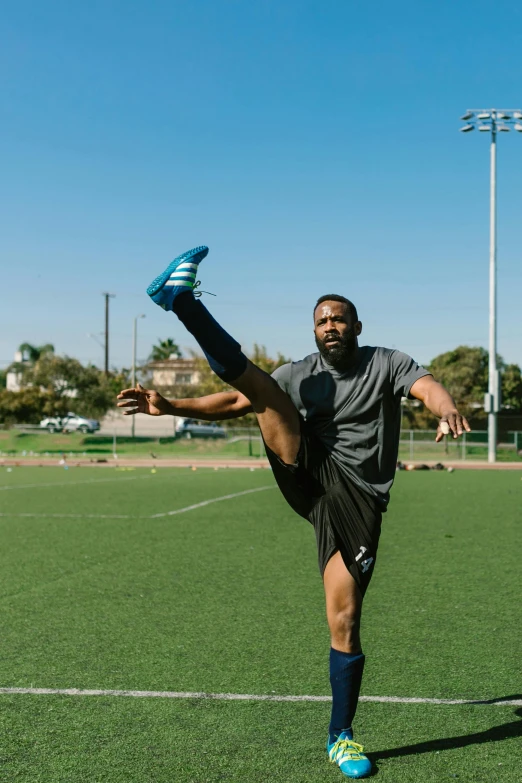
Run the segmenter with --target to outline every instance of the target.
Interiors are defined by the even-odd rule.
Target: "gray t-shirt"
[[[357,363],[344,373],[339,373],[325,362],[319,353],[314,353],[297,362],[288,363],[276,369],[272,376],[288,395],[313,432],[318,436],[340,469],[361,488],[377,498],[386,506],[396,470],[401,420],[401,397],[408,397],[411,387],[416,380],[430,373],[406,354],[388,348],[364,346],[360,348]]]

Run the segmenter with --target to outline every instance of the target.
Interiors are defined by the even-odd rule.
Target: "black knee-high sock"
[[[330,648],[330,679],[332,690],[332,710],[329,731],[329,743],[334,742],[342,731],[351,729],[357,706],[363,673],[365,657],[362,652],[356,654],[346,653]]]
[[[194,336],[204,353],[212,370],[225,382],[230,382],[237,378],[245,371],[247,364],[247,357],[241,352],[241,347],[217,322],[199,300],[195,299],[191,292],[183,292],[174,299],[173,310],[190,333]]]

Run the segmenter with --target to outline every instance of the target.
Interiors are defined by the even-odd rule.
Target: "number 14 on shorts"
[[[369,568],[374,561],[373,556],[361,561],[360,564],[363,573],[365,573]],[[360,552],[356,557],[354,561],[359,562],[363,556],[367,551],[367,548],[363,546],[360,546]]]

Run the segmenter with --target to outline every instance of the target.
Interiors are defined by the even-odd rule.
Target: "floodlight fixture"
[[[513,115],[513,118],[518,120],[522,120],[522,111],[514,111],[512,117]]]
[[[504,111],[500,111],[496,113],[496,119],[504,120],[508,120],[511,119],[511,115],[508,113]]]
[[[514,126],[513,126],[516,131],[521,132],[522,132],[522,124],[518,123],[515,123]]]
[[[460,128],[460,131],[463,132],[469,132],[474,130],[475,128],[476,127],[472,124],[468,124]]]
[[[491,112],[481,112],[477,114],[477,118],[480,120],[490,119],[491,115]]]
[[[478,129],[481,132],[485,132],[493,130],[491,125],[480,125],[479,124]]]
[[[510,131],[510,127],[506,125],[502,124],[497,124],[496,129],[501,132],[508,132]]]
[[[470,111],[467,111],[461,118],[461,120],[466,121],[467,121],[474,117],[474,113]]]

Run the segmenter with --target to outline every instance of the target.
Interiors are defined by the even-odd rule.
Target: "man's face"
[[[334,367],[341,369],[351,360],[358,344],[356,339],[361,332],[362,324],[358,321],[354,321],[346,304],[342,302],[328,300],[317,305],[314,315],[314,329],[316,345],[324,359]]]

